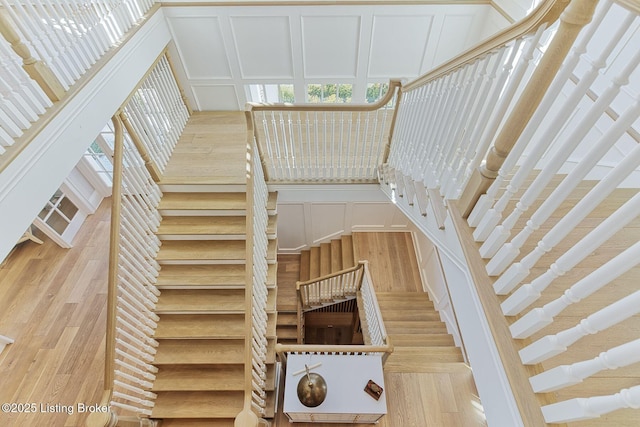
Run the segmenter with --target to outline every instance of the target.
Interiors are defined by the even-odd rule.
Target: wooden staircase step
[[[209,339],[213,338],[220,339],[242,339],[245,335],[245,329],[244,314],[234,314],[216,315],[206,314],[202,315],[168,314],[161,314],[154,336],[155,339]]]
[[[391,309],[385,309],[381,308],[382,316],[385,322],[388,321],[400,320],[407,321],[439,321],[441,320],[438,312],[430,310],[420,310],[410,309],[402,310],[401,308]]]
[[[204,365],[219,364],[229,365],[230,364],[244,364],[244,339],[225,340],[207,339],[164,339],[159,341],[159,345],[155,356],[154,365],[159,366],[163,365],[190,364]],[[274,363],[275,359],[274,348],[275,340],[269,338],[267,351],[268,357],[266,363]]]
[[[211,264],[169,264],[167,265],[162,265],[156,284],[159,289],[214,289],[218,288],[223,289],[243,289],[245,285],[245,264],[223,264],[219,265]],[[276,280],[276,266],[275,264],[269,265],[267,285],[274,288]]]
[[[282,342],[284,340],[297,340],[297,336],[298,336],[296,327],[278,327],[276,331],[276,334],[279,342]]]
[[[303,282],[310,280],[310,250],[302,250],[300,258],[300,276],[299,281]]]
[[[462,355],[459,349],[455,347],[401,347],[397,348],[394,348],[394,352],[388,357],[387,362],[415,364],[419,362],[463,362],[464,360]]]
[[[217,340],[213,339],[201,340],[192,340],[178,339],[168,340],[164,339],[159,341],[159,345],[154,360],[154,365],[179,364],[244,364],[244,339],[232,340]]]
[[[384,321],[385,328],[389,334],[402,333],[409,333],[448,334],[445,324],[439,321],[435,322],[435,321]]]
[[[245,241],[233,240],[191,240],[187,241],[179,240],[170,240],[163,242],[156,259],[161,265],[168,264],[244,264],[245,260]],[[276,263],[277,240],[273,239],[268,242],[267,254],[269,263]]]
[[[156,376],[152,391],[186,391],[191,390],[195,391],[218,390],[244,390],[244,365],[239,364],[237,365],[171,365],[161,366]]]
[[[244,314],[161,314],[154,337],[156,339],[242,339],[246,334],[244,318]],[[275,315],[268,315],[267,337],[275,337]]]
[[[331,272],[334,273],[342,270],[342,248],[340,239],[335,239],[330,241],[331,251]]]
[[[310,250],[310,279],[314,279],[320,277],[320,247],[311,247]]]
[[[156,258],[160,264],[178,263],[191,264],[201,263],[218,264],[243,264],[245,260],[245,242],[231,240],[209,241],[192,240],[188,241],[164,241]]]
[[[404,334],[399,333],[395,334],[389,334],[390,339],[394,346],[394,348],[404,347],[441,346],[455,346],[454,341],[452,336],[448,334]]]
[[[322,243],[320,246],[320,276],[324,276],[331,273],[331,247],[330,243]]]
[[[246,238],[246,218],[243,216],[165,216],[162,221],[156,233],[161,240],[242,240]],[[276,238],[277,215],[273,215],[268,218],[267,234],[269,238]]]
[[[390,310],[388,311],[396,310],[400,310],[404,309],[411,310],[436,311],[434,305],[432,301],[423,298],[413,299],[413,295],[408,295],[404,300],[400,299],[382,299],[378,298],[378,301],[381,311]]]
[[[243,409],[244,391],[169,391],[167,392],[159,392],[155,401],[155,405],[152,411],[151,418],[233,418]]]
[[[191,390],[196,391],[217,390],[244,390],[244,364],[238,364],[236,365],[169,365],[161,366],[156,376],[152,391],[184,391]],[[266,390],[274,390],[275,386],[275,365],[271,364],[267,368]]]
[[[280,325],[285,326],[297,326],[298,320],[297,315],[298,314],[294,312],[292,313],[279,311],[278,314],[277,323],[280,327]]]
[[[342,255],[342,268],[345,269],[355,266],[356,264],[354,257],[353,239],[351,235],[344,235],[341,237]]]
[[[404,373],[458,373],[463,374],[469,372],[471,368],[464,362],[427,362],[420,360],[408,361],[399,360],[395,361],[388,359],[384,367],[385,372]]]
[[[206,212],[211,211],[219,211],[223,213],[226,211],[238,211],[232,215],[241,215],[245,213],[246,209],[246,193],[242,192],[227,192],[223,193],[201,192],[165,192],[158,206],[159,211],[167,211],[186,210]]]
[[[426,301],[430,302],[428,294],[421,292],[376,292],[376,296],[381,306],[387,302],[385,301],[395,301],[404,302],[413,301],[411,302],[420,301]]]
[[[156,314],[167,313],[192,313],[196,312],[201,314],[208,313],[213,314],[218,313],[222,314],[227,313],[244,313],[245,307],[245,289],[221,289],[217,290],[205,289],[167,289],[162,291],[155,308]],[[269,292],[267,302],[267,311],[271,312],[275,312],[275,292]]]

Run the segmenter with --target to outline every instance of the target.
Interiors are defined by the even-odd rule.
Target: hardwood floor
[[[12,413],[0,412],[0,426],[82,426],[87,413],[79,413],[78,404],[99,405],[103,388],[106,303],[110,200],[106,199],[95,214],[88,217],[72,249],[63,249],[45,237],[38,235],[44,242],[43,246],[28,242],[23,243],[10,254],[0,268],[0,333],[15,339],[15,343],[7,346],[0,356],[0,403],[35,404],[35,413]]]
[[[385,385],[388,413],[378,423],[378,427],[442,427],[485,426],[486,422],[470,368],[462,363],[420,363],[419,366],[393,366],[385,367]],[[354,252],[357,260],[368,260],[376,292],[410,292],[421,293],[422,289],[411,235],[407,233],[353,233]],[[288,255],[279,255],[278,286],[279,299],[281,289],[291,283],[295,284],[295,274],[301,269],[294,267],[299,257]],[[298,427],[345,427],[353,424],[317,423],[294,423]],[[280,407],[274,424],[280,427],[290,425]]]

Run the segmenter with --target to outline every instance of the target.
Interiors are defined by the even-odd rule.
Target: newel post
[[[23,60],[23,68],[27,73],[42,89],[52,102],[59,101],[65,95],[65,90],[61,83],[48,66],[43,62],[34,58],[28,46],[24,43],[6,15],[6,11],[0,11],[0,33],[5,38],[12,48]]]
[[[459,203],[464,219],[468,216],[481,195],[485,193],[498,174],[500,168],[536,110],[582,28],[591,21],[598,0],[572,0],[560,17],[560,24],[554,37],[510,114],[487,155],[485,163],[473,171],[472,175]]]

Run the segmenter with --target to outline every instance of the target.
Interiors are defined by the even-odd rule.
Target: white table
[[[288,355],[287,362],[283,411],[291,422],[324,422],[347,423],[374,423],[387,413],[386,396],[387,391],[384,390],[379,400],[374,400],[364,389],[368,381],[372,380],[384,389],[384,381],[381,356],[349,355]],[[305,365],[311,366],[321,362],[321,366],[310,370],[324,377],[327,384],[327,396],[323,403],[313,408],[306,407],[299,400],[297,396],[297,385],[304,374],[292,375],[296,372],[304,371]]]

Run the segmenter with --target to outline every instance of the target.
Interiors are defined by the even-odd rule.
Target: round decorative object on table
[[[321,375],[314,373],[310,373],[308,366],[305,364],[306,375],[301,378],[297,387],[297,394],[301,403],[307,407],[317,407],[325,400],[327,393],[327,383]]]

